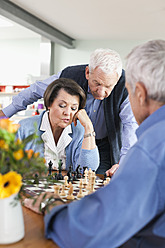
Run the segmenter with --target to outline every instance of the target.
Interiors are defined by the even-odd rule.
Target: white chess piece
[[[54,194],[59,195],[59,191],[61,186],[59,185],[54,185]]]
[[[73,200],[74,199],[73,190],[73,186],[71,182],[70,186],[67,197],[68,200]]]
[[[62,191],[60,192],[60,196],[66,196],[65,189],[65,184],[63,184],[62,187]]]

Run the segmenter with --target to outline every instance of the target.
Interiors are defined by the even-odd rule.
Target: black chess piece
[[[73,175],[72,177],[73,169],[72,164],[71,166],[70,164],[69,169],[67,173],[68,178],[68,182],[72,182],[73,180]]]
[[[63,178],[62,171],[62,163],[63,165],[61,158],[58,163],[59,167],[59,173],[57,175],[57,180],[63,180],[64,176]]]
[[[103,181],[106,180],[107,176],[106,172],[105,171]]]
[[[36,173],[34,177],[35,177],[35,178],[33,182],[33,184],[39,184],[39,177],[37,173]]]
[[[77,176],[77,172],[75,171],[72,173],[74,174],[73,179],[73,181],[77,181],[78,180]]]
[[[53,164],[51,160],[50,160],[48,164],[49,166],[49,172],[48,176],[51,176],[52,174],[52,168]]]
[[[78,179],[82,178],[82,169],[79,164],[76,169],[76,175]]]
[[[57,173],[54,173],[53,175],[53,179],[56,180],[57,180]]]

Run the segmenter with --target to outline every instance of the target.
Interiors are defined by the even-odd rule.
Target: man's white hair
[[[145,85],[148,95],[148,97],[154,100],[158,101],[165,102],[165,40],[153,40],[145,43],[136,47],[129,53],[127,57],[126,68],[126,79],[127,83],[131,86],[133,93],[135,92],[135,86],[137,82],[141,82]]]
[[[120,56],[116,51],[108,49],[104,49],[100,48],[101,49],[97,49],[91,54],[89,62],[89,72],[91,72],[96,68],[98,67],[99,68],[106,74],[111,74],[115,72],[117,73],[119,79],[122,73],[122,62]]]

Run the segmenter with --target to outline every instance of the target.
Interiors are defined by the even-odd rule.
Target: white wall
[[[18,39],[0,40],[0,83],[1,85],[8,84],[12,85],[10,84],[22,85],[27,84],[27,80],[28,74],[30,74],[34,76],[40,76],[40,45],[41,39],[39,38],[27,38],[25,39]]]
[[[66,67],[66,66],[79,64],[88,63],[91,52],[98,48],[109,48],[113,50],[116,50],[120,55],[123,62],[123,67],[124,69],[125,58],[126,56],[133,47],[139,44],[144,42],[144,40],[112,40],[106,41],[102,40],[98,41],[88,40],[90,41],[76,41],[75,45],[77,49],[68,49],[57,44],[55,46],[55,64],[54,71],[56,74],[59,70],[60,71]]]
[[[16,39],[8,40],[0,40],[0,84],[13,84],[20,85],[29,83],[28,79],[28,75],[32,75],[34,77],[33,81],[35,81],[35,77],[42,78],[41,73],[41,59],[40,57],[41,53],[40,48],[41,38],[37,37],[37,38]],[[124,68],[125,57],[132,48],[140,43],[145,42],[140,40],[114,40],[106,41],[102,40],[98,41],[91,40],[87,41],[80,41],[75,41],[75,49],[68,49],[60,45],[55,44],[55,52],[54,56],[55,60],[54,72],[56,73],[61,70],[67,66],[72,65],[88,63],[91,52],[98,48],[109,48],[117,51],[120,55],[122,59]]]

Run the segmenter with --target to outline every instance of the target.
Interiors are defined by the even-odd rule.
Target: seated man
[[[45,233],[47,238],[51,239],[61,247],[83,248],[104,247],[117,248],[115,247],[130,248],[140,247],[143,248],[152,248],[165,247],[165,153],[165,40],[154,40],[134,48],[127,58],[126,73],[126,84],[132,109],[139,126],[136,133],[138,140],[128,152],[109,184],[90,195],[84,197],[82,200],[73,202],[69,204],[64,204],[57,199],[53,202],[58,206],[53,207],[49,205],[49,212],[45,211]],[[30,208],[35,209],[30,200],[25,203],[30,204]],[[40,197],[35,205],[40,204]]]
[[[92,123],[83,107],[84,108],[86,100],[86,96],[82,88],[74,81],[70,79],[60,78],[51,83],[47,88],[44,94],[44,100],[46,111],[39,115],[24,119],[20,121],[20,127],[17,133],[17,137],[21,140],[26,138],[35,132],[37,125],[37,135],[39,136],[39,140],[44,142],[39,142],[35,140],[30,141],[25,148],[27,150],[31,149],[35,152],[40,152],[40,155],[45,157],[47,167],[50,161],[53,163],[53,169],[58,169],[59,164],[58,163],[60,158],[62,162],[62,169],[68,169],[71,164],[75,171],[78,165],[82,167],[86,166],[95,171],[99,165],[99,155],[97,147],[95,143],[95,134]]]

